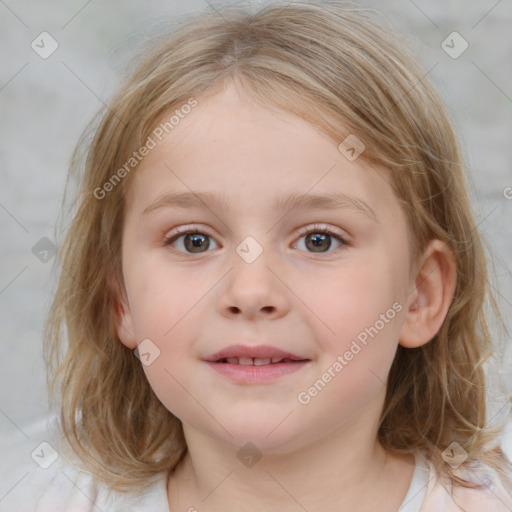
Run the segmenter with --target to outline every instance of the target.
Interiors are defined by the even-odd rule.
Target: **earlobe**
[[[416,348],[425,344],[432,340],[439,331],[445,319],[454,296],[456,285],[456,260],[448,245],[439,240],[431,240],[424,252],[419,263],[412,290],[409,297],[408,308],[404,324],[399,339],[401,345],[408,348]]]
[[[119,286],[116,280],[110,280],[110,285],[115,297],[114,314],[117,335],[120,341],[127,347],[134,350],[137,346],[137,341],[134,327],[132,314],[126,299],[123,293],[121,293]]]

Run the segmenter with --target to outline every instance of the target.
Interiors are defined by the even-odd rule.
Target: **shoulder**
[[[425,500],[420,512],[431,512],[441,510],[445,512],[510,512],[512,508],[512,489],[506,489],[495,471],[488,466],[482,465],[470,472],[466,471],[463,475],[480,487],[466,487],[443,483],[431,468],[431,472]]]
[[[104,512],[124,512],[128,509],[132,512],[169,512],[166,487],[167,478],[165,473],[160,473],[144,491],[136,493],[126,492],[116,492],[101,484],[97,483],[91,475],[80,471],[73,466],[61,463],[52,467],[52,471],[45,470],[32,472],[22,483],[22,487],[15,502],[10,502],[10,509],[19,512],[96,512],[100,509]],[[4,510],[0,505],[0,511]]]
[[[66,512],[69,510],[80,510],[84,512],[92,512],[99,503],[98,489],[90,476],[75,469],[69,466],[59,466],[56,470],[42,493],[37,499],[36,507],[34,512],[48,512],[51,510],[55,512]]]
[[[25,474],[0,502],[0,512],[10,512],[14,510],[18,512],[66,512],[70,510],[79,510],[86,512],[93,509],[97,494],[91,479],[72,467],[64,464],[59,461],[46,468],[39,467],[35,468],[24,466]]]

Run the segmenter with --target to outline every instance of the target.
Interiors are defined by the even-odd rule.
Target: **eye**
[[[164,246],[176,246],[177,252],[188,254],[199,254],[208,251],[213,240],[212,237],[195,227],[190,227],[189,229],[179,230],[164,240]],[[335,248],[348,244],[341,235],[327,228],[317,225],[310,228],[302,228],[300,231],[301,237],[295,245],[298,245],[301,238],[305,237],[305,246],[307,251],[315,253],[323,253],[327,252],[332,248],[333,240],[338,244]],[[215,245],[219,246],[214,240]]]
[[[178,252],[193,254],[196,254],[206,252],[210,246],[210,242],[213,238],[195,228],[191,228],[191,229],[180,231],[171,236],[166,238],[164,242],[164,246],[173,245],[177,242]]]
[[[309,252],[320,253],[328,252],[331,248],[333,239],[337,241],[338,245],[336,248],[342,245],[348,245],[342,236],[327,228],[316,225],[311,228],[304,228],[300,230],[302,235],[299,240],[305,237],[304,241],[306,248],[312,250]]]

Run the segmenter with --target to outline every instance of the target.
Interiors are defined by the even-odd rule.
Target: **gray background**
[[[118,67],[130,52],[134,33],[142,31],[150,33],[152,25],[168,15],[210,8],[205,1],[118,1],[54,0],[30,1],[0,0],[0,109],[1,113],[0,178],[0,357],[0,504],[6,504],[22,487],[19,483],[30,473],[41,471],[29,455],[42,440],[50,439],[48,421],[52,415],[48,409],[41,349],[41,328],[55,288],[56,269],[52,269],[53,260],[42,262],[31,250],[43,236],[59,244],[62,234],[55,238],[54,228],[59,212],[71,152],[85,125],[113,92],[118,80]],[[503,192],[512,186],[512,0],[470,2],[437,0],[388,0],[355,3],[377,8],[401,31],[409,35],[416,54],[441,92],[451,112],[457,131],[462,137],[474,184],[472,195],[480,227],[487,237],[495,254],[496,293],[509,327],[512,314],[512,202]],[[498,379],[510,390],[512,386],[512,352],[509,339],[499,338],[504,350],[489,366],[491,417],[502,418],[506,400]],[[459,58],[453,60],[441,47],[441,42],[453,31],[458,31],[470,46]],[[31,42],[43,31],[49,32],[60,46],[48,59],[42,59],[31,47]],[[503,443],[512,457],[512,430],[510,426]],[[218,7],[224,4],[217,0],[208,4]]]

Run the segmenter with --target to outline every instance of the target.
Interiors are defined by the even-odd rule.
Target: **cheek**
[[[201,285],[201,280],[192,280],[187,276],[190,270],[180,271],[161,258],[134,259],[131,268],[125,280],[136,333],[138,339],[150,338],[165,344],[171,337],[180,323],[187,322],[194,313],[195,306],[206,293],[208,288],[208,283]]]
[[[128,271],[125,281],[127,292],[129,297],[135,332],[138,342],[149,340],[150,363],[142,366],[151,387],[164,406],[179,418],[190,413],[190,396],[187,391],[189,377],[196,371],[194,359],[194,340],[199,338],[204,327],[205,303],[204,299],[211,285],[207,279],[201,285],[201,280],[191,279],[190,272],[179,271],[156,259],[145,262],[141,259],[126,262],[134,265],[135,272]],[[200,419],[200,412],[192,409],[197,412]]]
[[[407,276],[403,271],[408,267],[402,260],[384,256],[383,252],[371,251],[341,269],[334,275],[315,281],[315,287],[309,296],[313,302],[308,302],[315,314],[312,318],[317,327],[317,341],[321,348],[320,366],[325,373],[318,376],[321,381],[318,387],[322,388],[324,381],[328,381],[319,401],[326,403],[331,400],[340,403],[356,405],[366,401],[384,387],[398,344],[398,340],[404,318]]]
[[[297,400],[306,416],[312,419],[330,407],[331,413],[322,428],[328,429],[351,417],[370,403],[379,407],[384,394],[388,374],[395,355],[404,314],[404,308],[389,271],[384,273],[382,268],[375,264],[371,268],[365,265],[348,270],[345,277],[337,282],[326,281],[322,300],[317,300],[318,315],[326,325],[318,322],[317,341],[321,349],[319,364],[319,374],[304,387],[297,396]]]
[[[319,280],[316,276],[314,286],[310,286],[299,292],[308,298],[307,303],[316,320],[316,324],[323,325],[322,331],[324,340],[330,340],[329,346],[343,345],[343,341],[354,339],[363,331],[378,322],[377,328],[382,329],[381,315],[385,315],[385,320],[386,329],[397,322],[390,322],[398,317],[398,310],[402,309],[404,284],[400,282],[400,278],[391,265],[381,263],[371,258],[367,262],[361,261],[341,270],[336,274],[327,275]],[[398,301],[399,305],[392,306]]]

